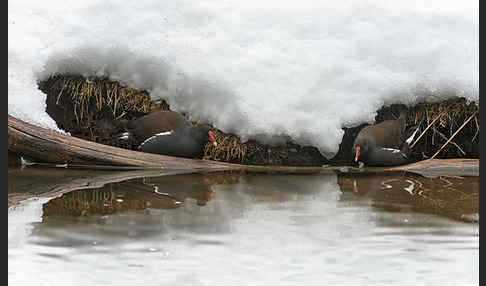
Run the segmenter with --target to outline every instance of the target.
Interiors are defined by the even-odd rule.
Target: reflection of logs
[[[191,171],[170,171],[158,170],[160,171],[152,170],[139,170],[133,171],[110,172],[106,174],[101,173],[101,175],[84,178],[75,179],[66,183],[60,184],[54,187],[48,192],[43,193],[38,196],[42,197],[55,197],[75,190],[100,188],[109,183],[120,182],[139,178],[150,177],[157,177],[168,176],[187,173]]]

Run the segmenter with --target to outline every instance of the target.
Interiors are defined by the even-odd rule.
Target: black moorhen
[[[409,146],[418,129],[405,141],[404,138],[406,131],[406,113],[401,111],[399,118],[395,120],[387,120],[377,124],[367,126],[359,132],[354,142],[352,151],[356,162],[361,162],[368,166],[393,166],[407,163],[411,152]]]
[[[162,132],[166,132],[192,126],[192,124],[183,117],[180,113],[169,111],[159,110],[161,111],[155,111],[134,120],[120,120],[119,122],[127,132],[124,133],[118,138],[123,139],[127,139],[131,136],[138,144],[141,142],[154,135]]]
[[[189,158],[202,157],[204,146],[209,140],[214,146],[218,146],[209,125],[200,125],[198,126],[194,126],[177,129],[172,131],[159,133],[147,139],[139,145],[138,149],[143,152],[145,152],[172,156]]]

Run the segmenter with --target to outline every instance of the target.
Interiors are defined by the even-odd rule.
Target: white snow
[[[57,73],[75,73],[87,76],[107,76],[131,87],[148,90],[153,99],[165,98],[174,110],[187,112],[193,120],[210,123],[226,132],[236,133],[243,139],[255,138],[269,142],[289,137],[297,143],[317,146],[325,156],[330,157],[336,153],[343,134],[342,128],[373,121],[380,106],[395,103],[412,104],[419,100],[436,100],[442,97],[457,95],[479,103],[479,1],[415,1],[405,0],[383,1],[317,1],[313,0],[287,1],[242,1],[238,0],[220,1],[201,0],[143,1],[74,1],[70,0],[30,1],[17,0],[8,3],[8,114],[56,130],[55,122],[45,113],[45,96],[37,87],[37,82]]]

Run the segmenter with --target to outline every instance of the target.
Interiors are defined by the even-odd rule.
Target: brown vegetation
[[[170,110],[169,105],[164,101],[156,103],[150,101],[150,95],[145,91],[137,91],[105,78],[86,78],[75,75],[57,75],[39,83],[40,89],[47,94],[47,113],[55,120],[59,127],[74,136],[103,144],[131,149],[136,146],[116,139],[116,135],[123,131],[117,120],[122,118],[131,119],[157,109]],[[413,162],[434,156],[438,158],[479,158],[479,110],[476,104],[466,102],[465,98],[454,98],[435,103],[421,103],[409,108],[407,121],[409,125],[420,126],[421,137],[413,146]],[[298,146],[290,142],[282,146],[268,146],[252,140],[242,143],[237,136],[225,133],[215,127],[215,136],[218,142],[217,148],[207,143],[205,147],[205,159],[242,164],[265,165],[316,166],[326,164],[352,164],[351,148],[355,137],[363,125],[353,128],[344,128],[345,133],[338,154],[330,160],[325,159],[314,146]],[[404,106],[393,105],[381,108],[377,113],[376,122],[394,118]]]

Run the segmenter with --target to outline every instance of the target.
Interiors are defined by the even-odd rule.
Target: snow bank
[[[255,138],[270,142],[289,137],[297,143],[318,147],[325,156],[330,157],[336,153],[343,134],[342,128],[372,121],[380,106],[395,103],[413,104],[419,100],[434,100],[454,94],[479,102],[479,18],[478,1],[370,1],[360,4],[356,1],[210,1],[206,0],[142,1],[64,1],[10,1],[8,9],[8,109],[10,114],[46,127],[57,129],[55,123],[45,112],[45,95],[37,89],[37,82],[57,73],[74,73],[89,76],[107,76],[131,87],[148,90],[153,99],[165,98],[174,110],[187,112],[195,120],[211,123],[226,132],[236,133],[244,139]]]

